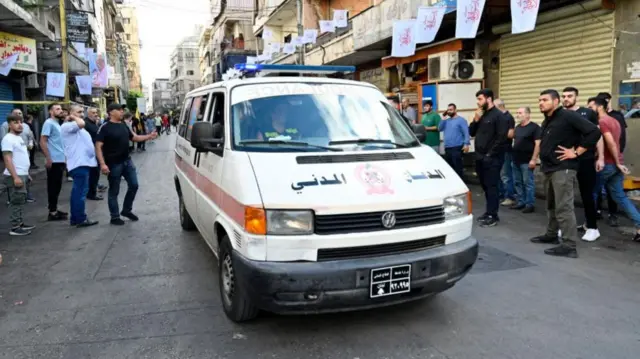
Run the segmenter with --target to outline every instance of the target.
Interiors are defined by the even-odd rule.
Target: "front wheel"
[[[224,311],[227,317],[234,322],[241,322],[250,320],[255,318],[259,312],[258,308],[254,305],[249,296],[238,283],[243,279],[238,277],[234,267],[233,254],[233,250],[226,234],[222,239],[219,251],[219,289]]]
[[[190,215],[187,210],[183,200],[182,196],[179,196],[179,207],[180,223],[183,230],[187,231],[191,231],[195,229],[195,225]]]

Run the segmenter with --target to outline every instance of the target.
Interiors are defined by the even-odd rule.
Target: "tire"
[[[242,285],[238,285],[238,281],[242,281],[244,278],[238,278],[234,269],[233,251],[228,237],[226,234],[222,239],[219,250],[219,266],[218,270],[219,288],[221,300],[225,314],[231,321],[239,323],[253,319],[259,314],[259,309],[255,306],[247,293],[242,289]]]
[[[194,223],[190,215],[187,210],[183,200],[182,196],[179,196],[179,205],[180,223],[183,230],[188,231],[192,231],[196,228]]]

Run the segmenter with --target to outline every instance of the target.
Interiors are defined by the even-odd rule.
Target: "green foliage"
[[[137,109],[137,98],[142,98],[143,94],[139,91],[134,90],[130,90],[128,93],[126,100],[126,106],[128,110],[132,113],[135,113]]]

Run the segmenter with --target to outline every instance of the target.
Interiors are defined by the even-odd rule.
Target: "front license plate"
[[[371,270],[370,298],[375,298],[405,293],[410,291],[411,265],[409,264],[396,266],[376,269]]]

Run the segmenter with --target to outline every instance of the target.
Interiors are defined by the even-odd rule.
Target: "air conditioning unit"
[[[25,88],[32,89],[39,88],[38,78],[36,77],[39,75],[35,74],[31,74],[26,77],[26,83]]]
[[[469,60],[463,60],[457,63],[453,72],[454,79],[465,80],[480,80],[484,79],[483,63],[483,59],[471,59]]]
[[[455,78],[453,75],[455,66],[459,60],[458,52],[454,51],[448,51],[435,54],[428,56],[428,78],[429,82],[444,81],[448,81]]]

